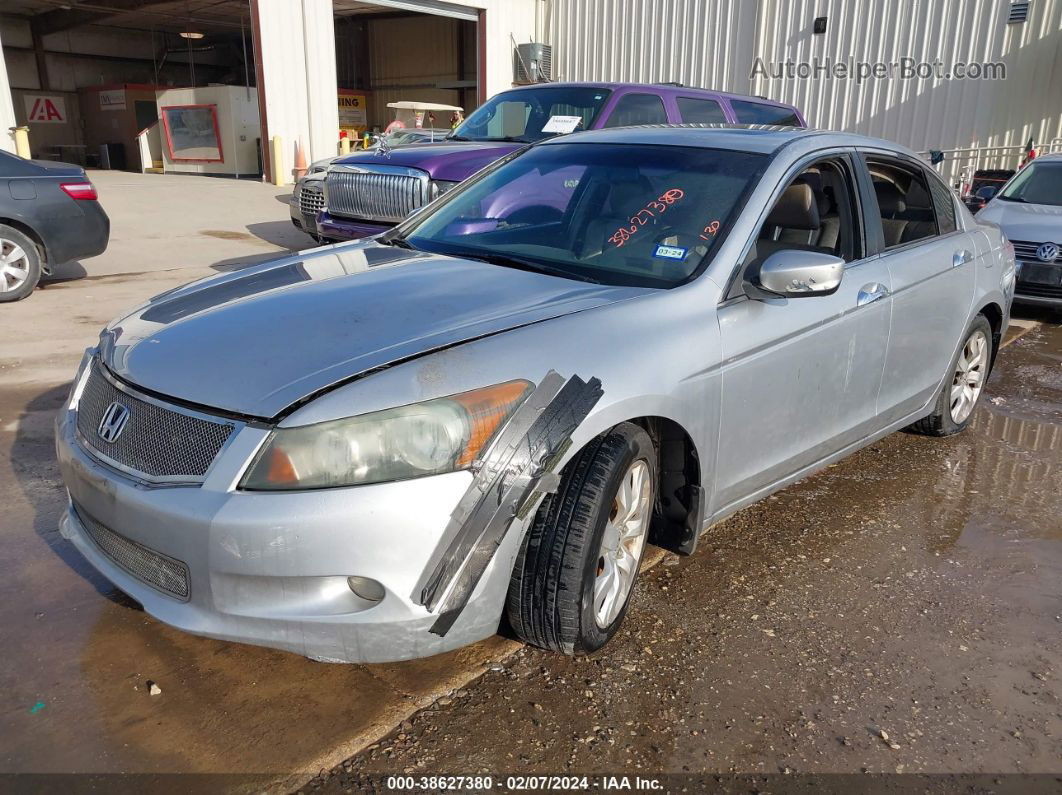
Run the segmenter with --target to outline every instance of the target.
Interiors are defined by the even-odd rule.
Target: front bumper
[[[359,239],[382,233],[392,228],[394,224],[378,223],[349,219],[331,215],[327,210],[318,215],[316,222],[317,231],[320,237],[327,240],[341,241]]]
[[[245,427],[216,460],[203,485],[156,488],[136,481],[89,456],[76,438],[76,410],[62,408],[57,421],[57,454],[71,502],[59,529],[99,571],[161,621],[190,633],[289,650],[319,660],[341,662],[385,662],[433,655],[488,637],[497,630],[516,547],[500,549],[458,620],[444,637],[428,632],[438,617],[410,600],[417,581],[430,560],[451,514],[472,479],[467,471],[394,483],[307,492],[251,493],[235,491],[242,465],[264,437],[264,431]],[[188,593],[185,600],[160,591],[119,563],[85,526],[90,520],[119,536],[185,565],[188,573]],[[369,602],[356,596],[346,584],[349,575],[373,578],[386,589],[383,601]]]
[[[1043,306],[1062,307],[1062,262],[1048,263],[1019,260],[1019,267],[1016,280],[1014,301],[1021,303]]]
[[[289,203],[290,216],[293,225],[299,229],[311,235],[316,235],[316,220],[314,216],[302,213],[298,205],[294,200]]]

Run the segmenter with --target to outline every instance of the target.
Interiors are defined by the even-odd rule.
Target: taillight
[[[60,187],[67,195],[76,200],[98,200],[98,195],[94,185],[90,182],[84,181],[82,182],[75,182],[61,183]]]
[[[1004,236],[1002,249],[1003,261],[1003,267],[1001,277],[1001,284],[1004,294],[1009,297],[1012,296],[1015,285],[1018,268],[1015,250],[1012,242]]]

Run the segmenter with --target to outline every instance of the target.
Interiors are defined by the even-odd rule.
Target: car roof
[[[1039,155],[1029,163],[1034,163],[1038,161],[1049,160],[1055,161],[1056,160],[1062,160],[1062,152],[1052,152]]]
[[[713,124],[670,124],[618,127],[580,132],[548,139],[537,145],[548,145],[568,142],[684,146],[689,146],[770,154],[795,141],[817,138],[823,146],[882,148],[917,157],[916,153],[895,143],[850,133],[801,128],[763,125]]]
[[[608,82],[575,81],[565,82],[538,83],[524,86],[516,86],[498,93],[506,93],[531,88],[558,87],[575,87],[596,88],[612,90],[632,88],[645,90],[650,89],[660,94],[673,93],[685,95],[707,94],[728,99],[792,108],[796,107],[780,100],[772,100],[765,97],[735,93],[709,88],[669,83]]]

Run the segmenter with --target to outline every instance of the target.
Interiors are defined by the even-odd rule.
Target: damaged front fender
[[[411,599],[439,616],[431,628],[433,634],[445,635],[463,610],[495,553],[517,517],[524,517],[533,509],[541,495],[556,490],[558,483],[556,468],[571,443],[571,436],[604,394],[598,378],[583,379],[576,375],[566,380],[551,369],[504,426],[490,446],[473,464],[474,478],[453,512],[436,553],[420,578]]]

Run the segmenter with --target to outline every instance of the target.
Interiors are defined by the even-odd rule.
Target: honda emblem
[[[104,442],[111,443],[115,442],[123,431],[129,418],[129,409],[115,400],[108,406],[104,413],[97,430],[98,435]]]

